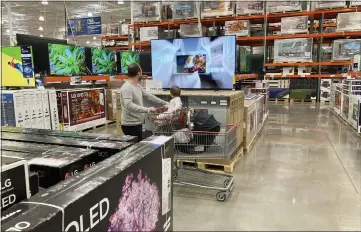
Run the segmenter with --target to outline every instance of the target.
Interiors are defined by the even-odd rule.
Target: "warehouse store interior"
[[[361,2],[357,1],[150,1],[39,1],[1,1],[1,70],[1,231],[245,231],[288,230],[361,231]]]

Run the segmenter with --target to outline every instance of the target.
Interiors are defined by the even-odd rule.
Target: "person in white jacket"
[[[182,107],[182,102],[180,98],[181,93],[181,89],[177,86],[174,86],[170,88],[170,94],[172,98],[168,105],[166,106],[168,107],[167,111],[166,111],[161,114],[157,116],[157,120],[168,119],[172,119],[173,116],[176,111],[181,109]]]

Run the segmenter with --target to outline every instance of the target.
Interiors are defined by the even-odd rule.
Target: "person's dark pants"
[[[140,142],[142,139],[142,125],[135,125],[129,126],[121,125],[122,130],[125,135],[136,136],[138,138],[138,142]]]

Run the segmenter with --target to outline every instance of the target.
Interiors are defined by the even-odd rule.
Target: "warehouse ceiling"
[[[19,33],[47,37],[56,38],[65,39],[65,7],[67,10],[67,18],[80,18],[92,16],[102,16],[102,25],[107,24],[123,22],[126,20],[130,22],[130,3],[125,1],[122,5],[115,1],[47,1],[47,5],[43,4],[41,0],[37,1],[26,2],[18,1],[2,1],[1,6],[2,13],[1,18],[2,27],[1,32],[2,32],[1,36],[2,46],[10,46],[8,14],[8,6],[11,7],[13,22],[13,34]],[[86,42],[89,41],[91,45],[100,46],[100,35],[96,35],[94,40],[92,36],[77,36],[76,39],[78,45],[87,45]],[[44,19],[44,21],[38,20],[41,15]],[[41,26],[43,30],[39,30]]]

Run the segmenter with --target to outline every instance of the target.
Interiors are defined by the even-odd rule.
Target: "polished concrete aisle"
[[[215,198],[216,192],[185,188],[175,188],[174,205],[174,223],[176,231],[193,230],[213,231],[240,230],[361,230],[361,209],[360,205],[361,181],[361,138],[357,136],[335,116],[328,111],[328,106],[320,106],[295,104],[291,106],[276,105],[270,106],[270,112],[269,119],[251,151],[242,158],[236,166],[234,173],[236,179],[233,191],[226,202],[218,202]]]

